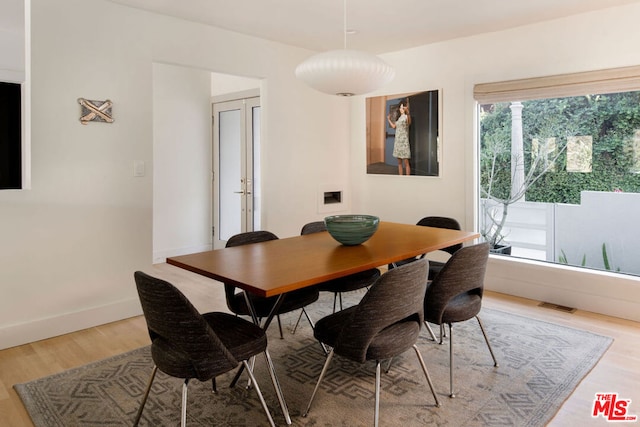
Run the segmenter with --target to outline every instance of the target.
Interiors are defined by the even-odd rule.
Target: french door
[[[222,248],[230,237],[241,232],[251,231],[259,228],[259,162],[254,159],[259,159],[260,135],[260,97],[254,97],[213,104],[213,196],[213,248]]]

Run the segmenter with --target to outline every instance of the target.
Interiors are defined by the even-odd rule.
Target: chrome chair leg
[[[437,341],[436,337],[431,327],[427,321],[425,319],[424,323],[426,327],[426,328],[429,333],[431,337],[434,342]]]
[[[313,330],[315,330],[315,325],[313,321],[304,307],[303,306],[300,316],[304,313],[304,314],[312,329]],[[320,342],[320,344],[325,355],[326,356],[327,356],[329,352],[328,353],[327,347],[324,343]],[[298,322],[300,319],[299,317]]]
[[[186,427],[186,417],[187,401],[188,385],[189,379],[185,379],[182,389],[182,397],[181,418],[181,427]]]
[[[317,383],[315,387],[311,397],[308,406],[303,414],[303,418],[307,416],[310,410],[312,403],[319,388],[321,382],[334,355],[334,350],[332,349],[327,357],[321,372]]]
[[[380,361],[376,361],[376,368],[375,391],[375,398],[374,421],[374,427],[378,427],[379,413],[380,390],[380,380],[381,372]]]
[[[437,397],[432,381],[428,372],[425,364],[417,345],[414,344],[413,347],[415,351],[422,369],[424,373],[429,386],[433,396],[436,403],[436,407],[440,407],[440,403]]]
[[[155,365],[154,365],[147,387],[140,406],[137,413],[134,423],[134,427],[138,427],[137,426],[141,418],[142,413],[150,392],[151,387],[154,379],[158,369],[159,368]]]
[[[302,308],[302,312],[304,313],[306,318],[310,325],[313,331],[314,329],[315,331],[315,326],[314,322],[313,322],[305,308]]]
[[[252,372],[254,370],[255,366],[255,361],[256,357],[255,355],[250,358],[248,364],[245,366],[249,366]],[[252,385],[252,383],[251,376],[247,382],[246,390],[247,388],[247,390],[251,389]]]
[[[243,363],[252,382],[258,395],[260,401],[269,421],[269,424],[273,427],[275,427],[275,425],[266,403],[258,385],[256,381],[251,368],[245,359]]]
[[[487,345],[491,355],[494,362],[494,366],[498,368],[499,365],[493,351],[489,341],[484,327],[483,324],[480,319],[479,316],[475,316],[478,322]]]
[[[453,375],[454,365],[453,344],[452,329],[452,325],[453,324],[449,323],[449,327],[450,357],[450,397],[454,399],[455,395],[453,388]]]
[[[281,387],[277,378],[272,360],[269,353],[266,348],[264,352],[266,362],[268,367],[269,374],[271,378],[275,391],[287,424],[289,425],[292,423],[288,409]]]
[[[387,366],[385,370],[385,374],[388,374],[391,368],[393,360],[393,358],[390,358],[388,361],[388,362]]]
[[[303,307],[299,315],[295,325],[291,333],[295,334],[296,331],[303,314],[304,314],[312,329],[312,330],[315,329],[315,325],[305,308]]]
[[[304,310],[301,309],[300,313],[298,317],[294,327],[291,332],[291,334],[295,334],[297,330],[297,328],[299,324],[303,314]]]

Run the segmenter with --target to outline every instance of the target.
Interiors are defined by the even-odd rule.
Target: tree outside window
[[[597,234],[591,249],[585,246],[565,243],[573,240],[564,237],[571,229],[582,230],[580,222],[588,223],[598,216],[598,212],[587,213],[583,199],[596,197],[606,200],[613,193],[624,193],[629,207],[621,212],[612,212],[606,222],[628,223],[614,218],[620,215],[637,215],[636,204],[640,191],[640,91],[617,93],[485,104],[479,107],[480,137],[480,196],[483,208],[480,213],[481,234],[494,245],[501,243],[513,246],[512,255],[518,256],[518,247],[526,248],[528,244],[524,237],[527,219],[522,216],[523,209],[534,209],[533,203],[548,204],[550,211],[556,216],[577,206],[581,213],[569,221],[559,220],[544,226],[561,228],[547,233],[556,239],[546,245],[557,246],[547,250],[547,261],[640,274],[640,266],[626,266],[624,249],[637,246],[640,232],[626,227],[623,231],[608,227],[591,228],[591,234]],[[611,203],[603,202],[599,208],[602,213],[608,204],[617,204],[620,198]],[[531,224],[530,236],[534,234],[535,224]],[[510,221],[516,223],[515,228],[508,226]]]

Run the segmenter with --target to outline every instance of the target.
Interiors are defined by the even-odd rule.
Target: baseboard
[[[0,350],[73,332],[108,323],[132,317],[143,314],[138,298],[132,298],[72,313],[68,313],[58,316],[40,319],[20,324],[7,326],[0,329]]]

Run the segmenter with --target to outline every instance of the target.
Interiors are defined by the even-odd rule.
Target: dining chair
[[[427,216],[419,220],[416,225],[456,230],[461,230],[461,227],[458,221],[454,218],[438,216]],[[444,266],[445,262],[433,260],[429,260],[429,280],[433,280],[435,276]],[[389,269],[423,258],[427,255],[423,254],[417,257],[410,258],[393,263],[388,266]],[[463,244],[457,244],[441,249],[441,250],[451,255],[461,248],[462,248]]]
[[[147,387],[134,422],[134,426],[138,425],[158,369],[170,376],[183,379],[181,411],[181,427],[186,425],[188,383],[192,378],[203,382],[211,380],[214,394],[216,390],[215,377],[232,370],[241,362],[245,367],[267,417],[270,425],[274,427],[274,422],[252,371],[249,367],[247,360],[263,352],[267,364],[270,376],[284,414],[288,422],[288,412],[267,346],[267,338],[264,330],[251,322],[227,313],[215,312],[200,314],[186,297],[172,284],[137,270],[134,276],[139,297],[151,340],[151,354],[154,365]]]
[[[374,425],[378,426],[380,393],[380,362],[392,358],[413,347],[438,408],[440,405],[424,361],[416,344],[423,321],[423,300],[427,281],[428,261],[424,259],[394,269],[382,275],[370,288],[358,305],[336,312],[321,319],[317,322],[314,335],[321,343],[331,347],[303,417],[308,414],[319,387],[332,359],[335,354],[361,364],[371,360],[376,362]]]
[[[346,276],[320,283],[316,286],[319,291],[324,292],[330,292],[334,294],[333,310],[334,314],[336,310],[336,302],[339,298],[340,306],[340,310],[343,310],[342,293],[368,288],[382,275],[378,268],[374,268]],[[305,235],[314,233],[327,231],[324,221],[316,221],[305,224],[301,230],[301,235]]]
[[[424,300],[424,323],[434,337],[428,322],[441,326],[448,325],[449,332],[450,374],[450,397],[455,397],[453,376],[454,362],[452,324],[465,321],[475,317],[479,325],[496,368],[498,363],[479,315],[481,310],[486,267],[489,253],[489,245],[487,242],[464,247],[455,252],[427,288]],[[442,334],[439,342],[442,344]]]
[[[263,326],[266,328],[271,317],[275,315],[277,319],[281,338],[283,338],[282,328],[279,315],[300,309],[302,310],[313,329],[314,323],[305,309],[306,306],[318,300],[319,296],[319,290],[314,287],[305,288],[286,293],[281,300],[280,306],[273,312],[274,307],[278,301],[279,296],[265,298],[248,293],[246,296],[244,291],[238,291],[237,287],[232,284],[224,283],[225,293],[227,305],[230,311],[238,315],[252,315],[247,304],[247,296],[252,304],[254,313],[258,319],[267,319]],[[276,235],[268,231],[251,231],[237,234],[228,239],[226,246],[227,248],[279,239]],[[246,263],[251,263],[250,258]]]

